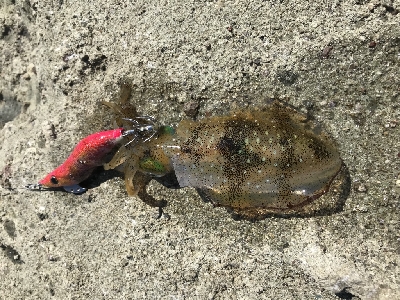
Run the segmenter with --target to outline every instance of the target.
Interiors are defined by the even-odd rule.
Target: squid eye
[[[58,184],[58,180],[57,179],[54,175],[52,176],[50,181],[52,182],[50,183],[57,184]]]

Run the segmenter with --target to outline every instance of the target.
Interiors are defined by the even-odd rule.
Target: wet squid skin
[[[295,211],[310,203],[328,191],[329,187],[343,166],[336,146],[330,137],[296,111],[276,102],[262,109],[251,109],[225,116],[216,116],[198,121],[182,120],[175,129],[168,126],[160,127],[155,137],[146,142],[139,141],[129,146],[122,146],[111,162],[105,165],[106,170],[121,165],[124,171],[127,190],[130,195],[137,195],[152,206],[163,206],[166,202],[158,201],[146,193],[146,186],[152,178],[164,176],[174,171],[180,187],[195,187],[203,197],[217,205],[226,207],[237,213],[249,216],[260,215],[270,212]]]

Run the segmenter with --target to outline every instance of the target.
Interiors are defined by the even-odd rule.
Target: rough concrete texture
[[[116,0],[93,1],[3,0],[0,5],[0,47],[1,51],[0,80],[0,180],[0,299],[193,299],[400,299],[400,179],[399,175],[400,157],[400,0],[288,1],[138,1],[131,3]],[[342,211],[328,215],[303,218],[268,218],[260,222],[236,221],[224,210],[203,202],[193,189],[170,190],[155,182],[148,189],[156,198],[169,200],[165,211],[171,218],[154,219],[156,211],[134,197],[127,197],[122,180],[103,171],[96,172],[90,182],[91,188],[85,195],[77,196],[60,191],[38,192],[24,190],[24,184],[36,182],[65,159],[78,140],[93,132],[114,127],[106,109],[99,104],[103,100],[112,100],[118,92],[118,82],[127,79],[135,85],[134,101],[141,113],[154,116],[161,123],[174,125],[184,118],[187,107],[199,107],[198,118],[226,113],[238,107],[259,106],[272,97],[283,99],[322,123],[339,144],[342,157],[349,169],[352,183],[351,192]]]

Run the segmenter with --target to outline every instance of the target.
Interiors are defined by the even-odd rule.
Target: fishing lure
[[[140,141],[133,144],[122,146],[111,161],[104,165],[105,170],[123,166],[126,188],[129,195],[136,195],[152,206],[164,206],[166,201],[159,201],[146,192],[146,186],[154,177],[163,177],[174,172],[180,187],[194,187],[204,199],[210,201],[216,205],[223,206],[240,215],[250,218],[257,218],[270,212],[277,213],[293,212],[312,202],[327,192],[332,182],[341,171],[343,164],[336,145],[327,134],[296,111],[275,101],[263,109],[249,109],[226,116],[215,116],[198,121],[182,120],[175,129],[169,126],[159,126],[156,134],[145,142]],[[123,109],[117,104],[106,103],[115,113],[121,125],[121,113],[129,114],[130,110]],[[131,108],[133,115],[126,118],[136,117],[137,111]]]
[[[25,187],[31,189],[37,189],[62,187],[67,191],[76,194],[84,193],[87,190],[78,184],[88,178],[96,167],[100,166],[105,162],[105,158],[112,150],[116,145],[122,141],[124,137],[134,136],[133,140],[138,139],[142,132],[147,131],[151,132],[152,128],[149,126],[147,127],[139,126],[134,129],[126,130],[123,128],[119,128],[95,133],[88,136],[83,139],[78,143],[64,163],[51,172],[36,184],[30,184]]]
[[[95,168],[103,164],[105,156],[122,140],[124,133],[124,128],[117,128],[117,129],[99,132],[88,136],[83,139],[78,143],[64,163],[48,174],[37,184],[31,184],[26,186],[27,188],[34,189],[51,188],[58,187],[62,187],[67,191],[77,194],[82,193],[87,190],[79,185],[78,184],[88,178],[94,169]]]

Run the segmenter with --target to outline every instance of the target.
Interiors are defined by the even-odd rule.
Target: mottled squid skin
[[[88,178],[96,167],[101,166],[104,162],[106,155],[110,153],[117,144],[122,141],[124,131],[123,127],[111,130],[98,132],[88,136],[80,141],[73,150],[66,161],[39,181],[39,186],[48,187],[62,187],[69,192],[78,193],[85,191],[86,190],[78,185],[78,184]]]
[[[182,120],[175,130],[168,126],[159,128],[158,136],[144,143],[137,143],[129,147],[122,147],[106,168],[110,169],[122,164],[124,168],[126,186],[129,194],[150,197],[145,191],[146,184],[154,177],[160,177],[174,171],[180,187],[195,187],[203,197],[218,205],[233,209],[236,213],[247,212],[254,214],[263,214],[268,211],[282,212],[297,209],[315,200],[328,190],[331,183],[341,169],[342,163],[336,145],[325,133],[294,110],[276,102],[260,110],[248,110],[230,115],[207,118],[200,121]]]

